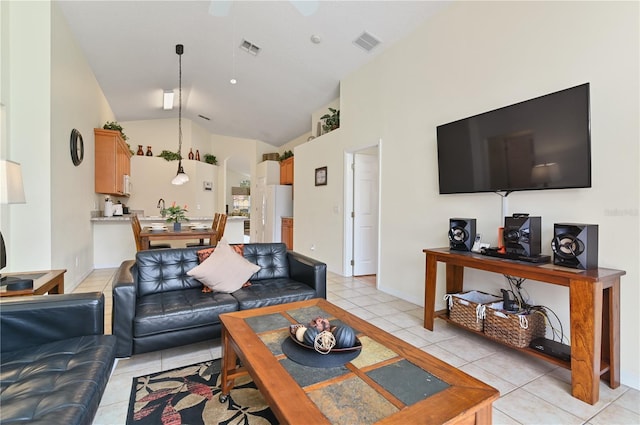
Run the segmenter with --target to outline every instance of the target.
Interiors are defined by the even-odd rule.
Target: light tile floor
[[[498,389],[502,397],[493,404],[493,420],[495,424],[576,424],[605,425],[640,424],[640,391],[622,385],[613,391],[602,381],[600,387],[600,401],[592,406],[573,398],[570,393],[570,371],[525,355],[452,326],[441,320],[436,320],[434,332],[422,328],[423,308],[389,295],[375,289],[375,279],[343,277],[329,272],[327,284],[327,300],[364,319]],[[95,425],[117,425],[125,423],[132,378],[150,373],[166,370],[220,357],[221,352],[219,339],[213,341],[138,355],[118,360],[93,423]],[[106,297],[105,320],[106,333],[111,333],[111,282],[116,269],[100,269],[92,272],[73,292],[103,291]]]

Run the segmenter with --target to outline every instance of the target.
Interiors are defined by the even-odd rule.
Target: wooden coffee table
[[[64,274],[67,269],[61,269],[59,270],[52,270],[25,272],[3,273],[2,276],[10,276],[28,279],[33,279],[33,288],[23,290],[7,291],[6,286],[0,286],[0,297],[39,295],[43,295],[48,293],[55,294],[64,294]]]
[[[226,399],[234,385],[235,379],[249,374],[281,424],[331,424],[375,423],[379,424],[418,423],[441,424],[490,424],[492,420],[492,403],[500,396],[497,390],[442,361],[322,299],[304,301],[224,314],[220,316],[222,324],[222,364],[221,401]],[[362,346],[360,354],[345,365],[327,368],[305,366],[292,361],[283,352],[282,343],[289,338],[289,324],[305,323],[318,316],[327,317],[333,325],[344,323],[355,329]],[[239,358],[241,366],[236,366]]]

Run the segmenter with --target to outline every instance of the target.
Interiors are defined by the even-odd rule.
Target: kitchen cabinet
[[[280,185],[292,185],[294,176],[294,157],[290,157],[285,159],[280,162]]]
[[[281,222],[282,242],[286,244],[288,250],[293,250],[293,218],[289,217],[282,217]]]
[[[129,190],[125,186],[125,176],[130,176],[130,160],[131,154],[128,146],[123,139],[119,131],[100,129],[94,129],[95,143],[95,192],[97,193],[124,196],[128,195]]]

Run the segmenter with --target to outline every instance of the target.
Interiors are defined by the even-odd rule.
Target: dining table
[[[204,239],[215,240],[216,236],[216,230],[209,226],[205,227],[195,227],[187,225],[182,225],[180,230],[176,230],[170,225],[161,228],[150,226],[144,226],[140,233],[140,238],[143,249],[149,249],[150,242],[154,240],[199,240]]]

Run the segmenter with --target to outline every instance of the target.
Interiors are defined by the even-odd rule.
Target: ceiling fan
[[[209,13],[214,16],[219,17],[224,17],[229,15],[231,7],[234,1],[235,0],[211,0],[209,8]],[[288,0],[302,16],[309,16],[315,13],[318,8],[318,0]]]

